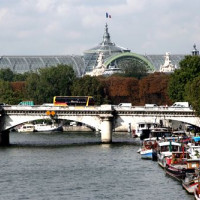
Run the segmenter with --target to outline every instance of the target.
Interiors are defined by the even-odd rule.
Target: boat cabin
[[[142,130],[149,130],[153,129],[157,127],[159,127],[159,123],[149,122],[139,122],[138,124],[137,122],[136,133],[135,133],[139,138],[142,133],[143,132],[145,132]]]
[[[171,131],[170,131],[166,128],[156,128],[152,129],[150,133],[151,137],[156,137],[157,139],[161,138],[165,137],[163,138],[167,137],[171,137]]]
[[[158,147],[157,146],[157,142],[156,138],[148,138],[144,139],[143,143],[143,147],[146,149],[150,149]]]
[[[175,152],[180,151],[181,144],[176,142],[166,141],[167,142],[162,142],[158,143],[158,152]]]
[[[172,136],[177,137],[182,137],[186,136],[186,134],[184,130],[180,130],[178,131],[174,131],[172,132]]]
[[[34,132],[35,130],[35,126],[33,124],[27,123],[26,124],[22,124],[22,126],[16,130],[19,132]]]

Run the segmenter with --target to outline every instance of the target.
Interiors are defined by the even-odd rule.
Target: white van
[[[158,105],[156,104],[145,104],[145,108],[151,108],[158,107]]]
[[[186,108],[190,107],[189,103],[187,102],[176,102],[170,107],[175,108]]]
[[[130,103],[121,103],[117,106],[124,107],[132,107],[132,104]]]

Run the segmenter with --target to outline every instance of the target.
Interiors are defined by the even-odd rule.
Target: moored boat
[[[172,155],[172,151],[180,151],[181,144],[176,142],[170,141],[163,141],[165,142],[160,142],[158,143],[157,158],[158,164],[163,168],[165,168],[167,163],[166,162],[166,158],[171,156]]]
[[[34,132],[35,130],[35,126],[33,124],[29,123],[26,123],[24,124],[16,130],[19,132],[27,133],[30,132]]]
[[[63,131],[63,130],[62,126],[58,126],[54,124],[49,125],[45,123],[40,123],[42,124],[35,124],[35,131],[38,132],[48,132],[59,131]]]
[[[184,179],[182,181],[182,185],[185,190],[190,194],[194,194],[194,192],[198,184],[198,178],[195,173],[186,173],[186,175]]]
[[[187,152],[186,154],[183,150],[182,152],[172,152],[172,156],[168,158],[167,159],[167,163],[165,167],[166,174],[170,175],[171,176],[179,181],[181,181],[186,177],[186,173],[194,173],[194,167],[190,167],[193,165],[191,163],[195,164],[195,161],[187,159],[189,158],[189,156]]]
[[[155,149],[157,146],[157,142],[156,138],[146,138],[148,139],[144,139],[142,149],[141,147],[140,154],[142,159],[152,159],[153,149]]]
[[[173,177],[179,181],[180,181],[185,178],[186,174],[186,167],[185,163],[183,166],[183,164],[171,165],[166,164],[165,168],[166,174],[167,174]]]
[[[159,126],[159,124],[154,122],[141,122],[137,123],[136,131],[135,133],[136,137],[141,137],[139,136],[145,135],[145,130],[149,130],[148,132],[149,134],[149,131]],[[147,138],[150,136],[144,136]]]

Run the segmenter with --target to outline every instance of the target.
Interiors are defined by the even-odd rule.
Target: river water
[[[150,200],[173,199],[181,200],[194,199],[193,195],[189,195],[182,187],[180,183],[173,179],[165,175],[163,169],[159,167],[157,163],[150,160],[142,160],[137,152],[139,146],[138,142],[127,134],[113,134],[113,144],[100,144],[100,135],[93,133],[55,133],[51,134],[39,133],[32,133],[28,134],[20,133],[10,133],[10,139],[11,147],[0,147],[0,200],[81,200],[122,200],[142,200],[146,199]]]

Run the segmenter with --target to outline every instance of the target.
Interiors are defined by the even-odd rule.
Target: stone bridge
[[[101,141],[104,143],[108,143],[112,142],[112,131],[127,131],[132,129],[136,129],[137,122],[158,122],[162,121],[165,126],[169,126],[172,121],[177,121],[193,125],[200,127],[200,118],[196,116],[194,111],[189,108],[155,107],[156,108],[135,107],[122,107],[111,105],[104,105],[92,107],[72,107],[44,106],[24,106],[14,105],[12,106],[3,106],[2,108],[0,122],[0,145],[9,145],[9,129],[10,129],[22,123],[36,120],[41,119],[61,119],[70,120],[83,123],[93,128],[97,131],[101,131]]]

